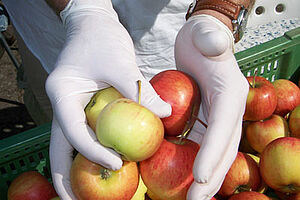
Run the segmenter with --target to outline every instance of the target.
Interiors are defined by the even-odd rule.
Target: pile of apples
[[[244,116],[242,136],[237,157],[229,170],[221,187],[217,194],[221,199],[240,200],[245,200],[249,199],[254,200],[274,199],[281,200],[300,200],[300,88],[294,83],[285,79],[279,79],[271,82],[263,77],[255,76],[246,77],[249,83],[249,91]]]
[[[200,106],[201,96],[198,85],[191,76],[177,70],[167,70],[156,75],[149,81],[158,95],[172,106],[172,116],[160,119],[152,112],[140,104],[140,100],[134,101],[123,97],[121,93],[112,87],[101,90],[92,97],[85,110],[88,125],[95,133],[99,142],[104,146],[112,149],[121,155],[123,162],[121,169],[114,171],[92,162],[79,153],[75,156],[70,173],[71,188],[77,199],[126,200],[185,200],[189,188],[193,181],[193,164],[200,145],[188,139],[187,136],[194,123],[198,123],[196,117]],[[249,83],[249,90],[244,117],[242,135],[237,156],[226,176],[221,187],[213,199],[218,200],[300,200],[300,80],[298,86],[289,80],[281,79],[271,82],[263,77],[254,75],[246,77]],[[51,189],[51,198],[57,194]],[[141,88],[139,81],[136,87]]]

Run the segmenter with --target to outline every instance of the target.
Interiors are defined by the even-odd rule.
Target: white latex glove
[[[66,7],[60,14],[67,32],[66,40],[63,48],[60,54],[54,70],[49,76],[46,83],[46,90],[51,102],[56,120],[53,121],[50,156],[52,177],[57,192],[62,199],[74,199],[70,190],[69,179],[69,173],[72,160],[70,157],[73,147],[91,161],[98,163],[107,168],[116,170],[122,167],[122,161],[119,155],[111,149],[103,147],[97,140],[93,131],[87,124],[84,109],[87,104],[94,93],[99,90],[111,86],[115,87],[123,96],[136,101],[138,100],[138,86],[137,81],[141,79],[141,104],[148,108],[160,117],[165,117],[171,115],[171,106],[160,99],[148,81],[146,81],[139,70],[135,61],[134,47],[131,39],[124,27],[120,24],[117,15],[114,11],[110,0],[71,0]]]
[[[176,41],[175,50],[176,65],[178,69],[184,71],[194,77],[198,83],[201,91],[201,104],[198,117],[209,126],[206,130],[200,123],[196,122],[189,138],[201,144],[201,147],[196,157],[194,164],[193,173],[195,181],[189,190],[188,196],[188,200],[209,200],[216,194],[220,187],[226,174],[234,160],[236,156],[241,135],[242,121],[244,111],[249,87],[247,80],[241,72],[235,58],[232,50],[233,46],[233,36],[229,29],[221,22],[212,16],[206,15],[189,17],[189,19],[178,33]]]

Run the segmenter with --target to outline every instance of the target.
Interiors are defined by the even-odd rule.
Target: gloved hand
[[[115,87],[124,97],[137,101],[138,99],[138,86],[137,81],[141,79],[141,104],[149,109],[160,117],[165,117],[171,115],[171,106],[160,99],[150,84],[143,76],[139,70],[135,61],[135,56],[133,42],[125,29],[119,22],[117,15],[114,11],[110,0],[71,0],[66,7],[60,14],[67,33],[65,44],[59,56],[54,70],[49,76],[46,82],[46,90],[51,102],[54,113],[54,118],[52,128],[52,134],[50,144],[50,155],[51,169],[53,181],[56,191],[62,199],[75,199],[70,188],[69,178],[69,174],[72,161],[72,155],[73,147],[91,161],[98,163],[107,168],[116,170],[122,167],[122,161],[117,153],[100,145],[94,133],[87,124],[84,109],[87,104],[94,93],[99,90],[111,86]]]
[[[249,87],[247,80],[241,72],[239,68],[233,53],[233,36],[229,29],[219,20],[209,15],[197,15],[189,18],[178,34],[176,39],[175,52],[176,65],[178,69],[184,71],[194,77],[198,83],[201,91],[201,104],[198,118],[208,125],[206,130],[202,124],[196,122],[189,137],[191,139],[201,144],[200,149],[196,157],[193,168],[194,182],[189,190],[187,200],[210,200],[217,192],[221,186],[226,174],[234,160],[238,151],[238,147],[241,135],[242,121],[244,111]]]

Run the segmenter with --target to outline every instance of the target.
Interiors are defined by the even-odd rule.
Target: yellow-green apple
[[[275,191],[275,193],[279,198],[281,200],[300,200],[300,192],[298,193],[284,193],[277,191]]]
[[[52,198],[57,196],[53,186],[50,183],[43,175],[36,171],[26,171],[17,176],[12,182],[9,186],[7,195],[8,200],[49,200]]]
[[[139,182],[138,187],[134,195],[131,199],[132,200],[145,200],[145,195],[147,191],[147,188],[144,183],[141,177],[141,175],[139,175]]]
[[[261,153],[267,144],[276,139],[280,137],[284,137],[288,136],[289,132],[288,124],[285,118],[284,118],[279,115],[274,114],[269,117],[263,120],[257,121],[253,121],[249,123],[246,129],[246,134],[247,140],[252,148],[255,150],[259,153]]]
[[[153,193],[155,197],[161,200],[185,200],[187,192],[194,179],[192,170],[194,161],[197,153],[200,147],[198,144],[188,139],[181,139],[178,137],[166,137],[157,151],[152,157],[139,163],[139,167],[142,178],[147,188]]]
[[[274,113],[279,115],[284,116],[294,109],[294,108],[300,104],[300,90],[298,86],[296,84],[289,80],[285,79],[278,79],[273,82],[273,83],[276,93],[278,101],[276,108],[274,112]]]
[[[244,191],[246,192],[242,192],[237,194],[232,195],[228,200],[272,200],[271,198],[264,194],[258,192],[252,191]]]
[[[113,171],[103,167],[100,165],[92,162],[87,159],[79,153],[78,153],[73,161],[70,173],[70,181],[72,190],[77,199],[90,199],[97,200],[95,199],[108,200],[117,200],[115,199],[130,200],[133,196],[138,188],[139,178],[139,174],[138,170],[137,163],[134,162],[124,161],[123,166],[119,170]]]
[[[288,122],[289,128],[291,135],[291,136],[295,137],[300,138],[300,105],[298,105],[293,111],[292,110],[290,114],[289,115]]]
[[[295,193],[300,192],[300,139],[293,137],[282,137],[274,140],[266,146],[263,152],[261,153],[259,166],[261,175],[266,184],[273,189],[281,192],[288,193]]]
[[[113,87],[108,87],[110,88],[103,89],[94,94],[93,96],[85,108],[85,112],[88,124],[95,132],[96,129],[96,122],[99,115],[102,110],[106,105],[114,100],[118,99],[123,97],[121,93]]]
[[[277,102],[277,98],[275,89],[271,82],[265,78],[260,76],[250,76],[245,78],[249,81],[249,90],[246,102],[246,107],[245,112],[243,117],[245,121],[246,120],[255,121],[262,120],[272,115],[276,108]]]
[[[218,192],[217,194],[221,196],[222,197],[228,197],[236,193],[239,193],[245,191],[257,191],[261,188],[262,182],[258,166],[256,162],[252,157],[245,153],[239,152],[238,153],[232,165],[226,175],[221,187]]]
[[[239,145],[239,151],[245,153],[255,154],[257,153],[250,145],[247,139],[246,134],[246,129],[248,125],[251,121],[243,121],[242,126],[242,132],[241,139]]]
[[[127,98],[120,98],[109,103],[101,112],[98,118],[96,128],[96,134],[98,139],[101,144],[107,147],[112,148],[117,152],[122,155],[125,160],[138,162],[146,159],[153,155],[158,149],[164,137],[164,127],[159,117],[145,107]]]
[[[171,136],[176,136],[184,132],[188,123],[194,124],[196,118],[192,116],[197,116],[199,109],[201,100],[200,95],[200,90],[196,81],[189,75],[181,71],[177,70],[168,70],[158,73],[149,81],[157,93],[163,100],[171,105],[172,109],[172,114],[168,117],[161,119],[164,125],[165,130],[165,134]]]

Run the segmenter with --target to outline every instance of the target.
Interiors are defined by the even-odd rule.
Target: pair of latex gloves
[[[60,14],[67,33],[66,41],[57,61],[55,70],[49,75],[46,84],[47,93],[51,101],[54,113],[50,146],[50,155],[51,169],[54,186],[61,199],[75,199],[71,189],[69,176],[74,148],[90,160],[110,169],[116,170],[121,168],[122,162],[120,155],[108,148],[104,147],[99,143],[92,130],[87,124],[84,109],[92,96],[97,91],[112,86],[122,93],[124,97],[138,101],[138,91],[137,80],[141,80],[141,104],[149,109],[162,118],[171,115],[171,106],[161,99],[140,72],[136,63],[135,53],[132,39],[119,21],[110,0],[71,0],[66,7]],[[202,99],[201,106],[198,117],[209,126],[206,130],[201,124],[196,122],[189,137],[202,145],[195,160],[193,169],[194,181],[188,192],[187,200],[208,200],[217,193],[237,153],[240,139],[243,115],[249,86],[238,66],[232,51],[233,37],[228,28],[218,20],[210,16],[203,15],[191,17],[182,28],[178,34],[175,46],[175,56],[177,68],[193,76],[200,86]]]

